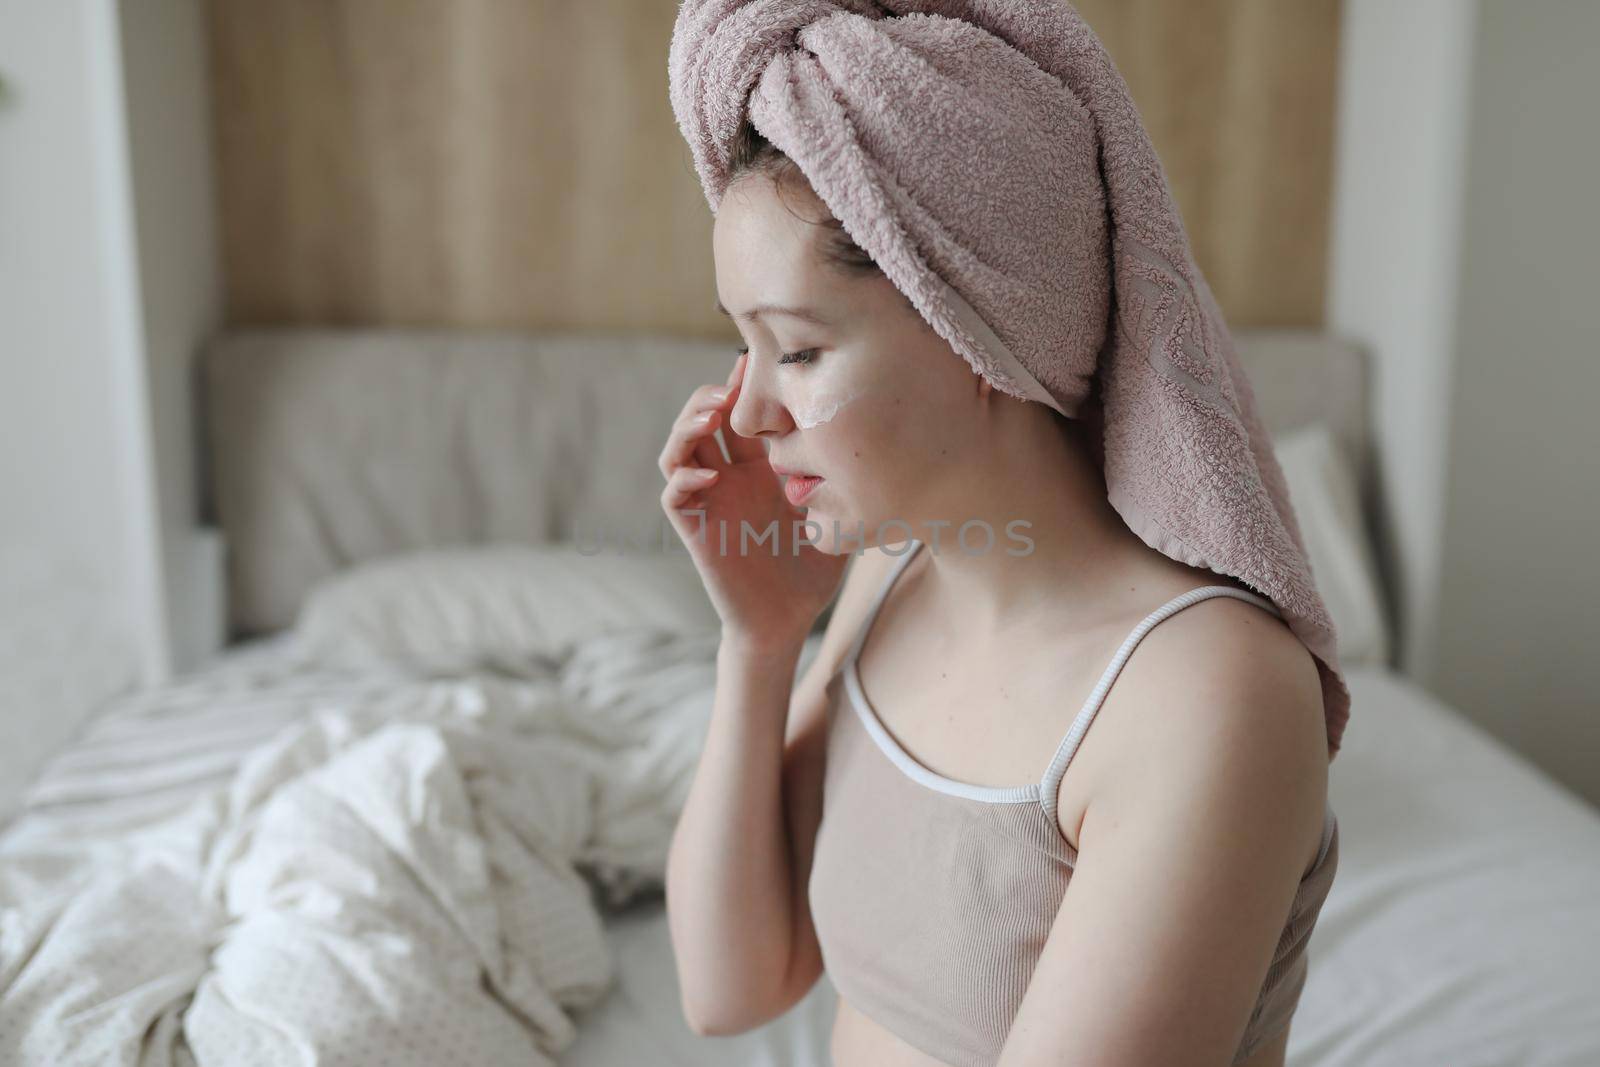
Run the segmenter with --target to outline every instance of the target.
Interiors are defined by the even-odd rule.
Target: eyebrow
[[[771,303],[758,305],[746,312],[741,313],[738,317],[747,321],[755,321],[760,314],[775,314],[788,316],[819,325],[831,325],[830,321],[812,308],[777,305]],[[718,299],[715,306],[717,312],[725,316],[734,317]]]

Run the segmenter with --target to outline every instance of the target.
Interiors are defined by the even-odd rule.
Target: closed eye
[[[821,350],[813,348],[793,353],[787,353],[780,356],[776,362],[781,365],[786,364],[810,364]],[[748,346],[742,346],[737,350],[741,353],[748,353]]]

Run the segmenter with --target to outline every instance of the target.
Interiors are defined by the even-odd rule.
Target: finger
[[[727,384],[704,384],[696,387],[680,413],[680,417],[701,411],[717,409],[723,407],[729,388]]]
[[[694,442],[691,457],[694,466],[721,471],[728,463],[717,441],[716,431],[726,423],[726,417],[721,411],[714,410],[703,412],[690,421],[690,433]]]
[[[699,387],[692,396],[698,406],[695,410],[714,410],[721,411],[726,419],[737,399],[737,390],[736,383],[741,377],[741,366],[747,356],[742,352],[735,362],[724,384],[716,386],[707,385]]]
[[[695,415],[710,411],[721,410],[725,412],[729,406],[726,402],[727,385],[704,384],[695,388],[674,420],[674,425],[686,425]]]
[[[707,384],[696,387],[675,420],[666,443],[658,457],[658,467],[665,478],[676,467],[692,461],[702,466],[714,466],[719,469],[727,464],[713,436],[709,447],[691,453],[685,441],[674,439],[681,435],[697,440],[696,431],[703,430],[711,434],[726,417],[725,410],[732,405],[725,404],[727,387]],[[712,419],[696,423],[697,416],[716,411],[725,412]]]
[[[698,506],[700,494],[716,483],[720,472],[706,468],[680,467],[672,473],[662,495],[663,506],[671,511]]]
[[[673,426],[667,443],[658,459],[658,466],[665,477],[670,477],[673,471],[683,466],[691,466],[721,470],[727,465],[714,435],[717,427],[722,420],[720,413],[714,410],[686,417]]]
[[[658,467],[666,478],[677,466],[692,465],[720,469],[726,465],[714,434],[723,417],[713,408],[698,411],[691,402],[671,427],[667,441],[658,457]]]

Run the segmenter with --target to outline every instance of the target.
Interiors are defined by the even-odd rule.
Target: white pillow
[[[1288,484],[1290,502],[1304,538],[1316,585],[1332,618],[1337,634],[1340,666],[1386,666],[1389,660],[1390,638],[1371,546],[1365,531],[1356,475],[1350,460],[1325,424],[1317,423],[1275,437],[1274,450]]]
[[[721,624],[688,554],[621,551],[609,545],[587,555],[571,544],[543,545],[500,544],[423,550],[374,560],[338,574],[318,585],[303,604],[295,628],[295,643],[312,662],[331,668],[359,669],[388,664],[432,674],[464,672],[487,667],[519,674],[544,675],[578,643],[595,636],[637,626],[656,626],[678,633],[717,631]]]

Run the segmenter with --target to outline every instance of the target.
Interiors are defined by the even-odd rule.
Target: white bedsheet
[[[1453,1067],[1592,1067],[1600,1062],[1600,813],[1429,695],[1392,674],[1356,670],[1349,675],[1354,707],[1343,750],[1332,766],[1331,799],[1340,822],[1341,864],[1311,943],[1308,981],[1291,1033],[1289,1067],[1395,1067],[1438,1064]]]
[[[25,813],[0,836],[0,1062],[31,1064],[279,1064],[354,1055],[358,1063],[546,1064],[575,1037],[574,1013],[603,999],[616,979],[598,903],[659,875],[709,707],[716,635],[677,636],[642,630],[609,635],[573,655],[561,677],[416,679],[399,672],[341,676],[298,662],[288,641],[241,650],[201,675],[121,701],[34,783]]]
[[[0,824],[15,812],[27,782],[44,760],[67,744],[108,698],[133,686],[139,677],[138,644],[130,628],[106,609],[117,600],[103,578],[80,561],[69,561],[49,546],[8,541],[0,546],[0,713],[4,742],[0,747]]]

